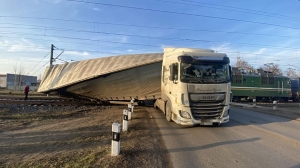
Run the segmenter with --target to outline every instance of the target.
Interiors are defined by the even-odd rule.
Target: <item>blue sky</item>
[[[44,70],[49,64],[51,43],[55,45],[54,57],[60,55],[54,64],[59,64],[72,61],[77,61],[107,56],[126,54],[162,52],[164,47],[177,47],[206,48],[213,49],[219,52],[227,53],[231,60],[231,65],[235,64],[238,55],[256,68],[264,64],[271,63],[279,64],[280,68],[284,71],[288,68],[292,68],[300,72],[300,1],[296,0],[247,0],[163,0],[77,0],[0,0],[0,74],[13,73],[15,67],[22,68],[24,74],[42,77]]]

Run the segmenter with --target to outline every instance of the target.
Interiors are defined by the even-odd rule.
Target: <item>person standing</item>
[[[24,100],[27,100],[28,98],[28,93],[30,89],[28,85],[27,84],[24,90],[25,96]]]

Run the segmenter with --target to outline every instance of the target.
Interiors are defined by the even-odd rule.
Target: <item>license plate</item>
[[[213,125],[213,123],[211,122],[201,122],[200,126],[201,125]]]

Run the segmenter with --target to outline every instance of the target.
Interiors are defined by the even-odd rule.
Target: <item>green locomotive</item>
[[[285,101],[287,102],[292,97],[290,79],[284,76],[277,76],[270,72],[264,71],[258,68],[257,73],[248,73],[241,71],[236,68],[232,68],[232,95],[233,93],[232,101],[238,101],[244,99],[251,101],[254,99],[257,101],[266,101],[270,100]]]

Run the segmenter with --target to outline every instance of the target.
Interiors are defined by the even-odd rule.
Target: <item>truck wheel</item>
[[[167,102],[166,107],[166,115],[165,113],[166,117],[166,120],[170,122],[172,121],[172,114],[171,107],[170,103]]]

